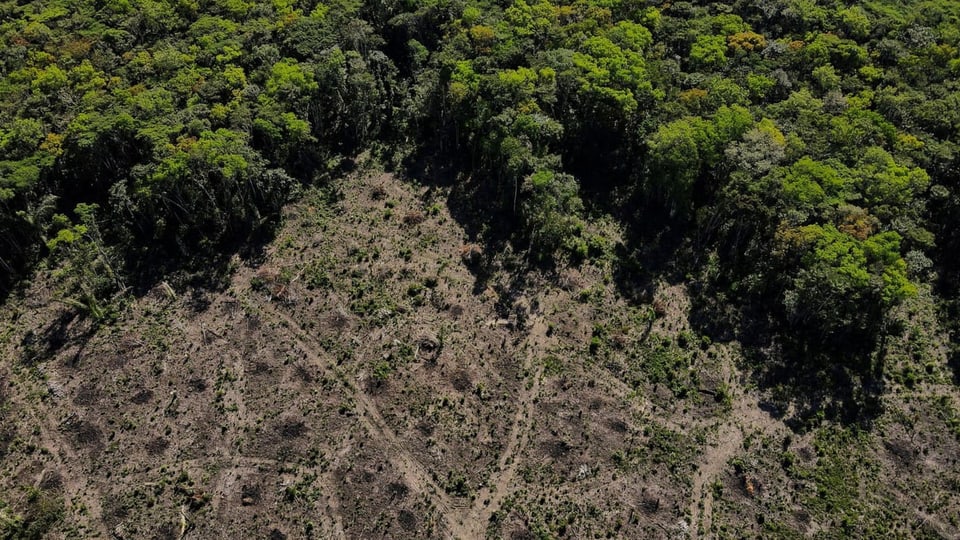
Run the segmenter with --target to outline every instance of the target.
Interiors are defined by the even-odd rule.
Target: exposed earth
[[[939,345],[913,338],[939,334],[929,298],[922,294],[903,307],[904,339],[887,346],[880,411],[868,424],[797,423],[781,389],[759,381],[735,341],[712,341],[692,329],[686,285],[661,280],[645,294],[626,294],[613,278],[613,258],[552,271],[529,269],[520,254],[486,252],[449,213],[449,190],[370,171],[354,174],[288,208],[280,232],[259,257],[234,257],[231,281],[223,290],[181,289],[165,282],[130,303],[118,322],[99,327],[56,300],[42,273],[22,296],[10,298],[0,316],[0,526],[7,520],[32,520],[52,538],[635,538],[851,537],[960,538],[960,399]],[[613,245],[620,233],[612,227],[604,233]]]

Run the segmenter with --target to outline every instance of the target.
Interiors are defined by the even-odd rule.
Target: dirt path
[[[387,425],[375,403],[344,374],[333,368],[335,362],[329,358],[320,343],[301,330],[294,319],[272,304],[257,303],[263,309],[280,321],[295,344],[306,353],[308,359],[319,369],[325,371],[332,371],[343,384],[354,402],[359,419],[371,434],[372,438],[385,446],[390,460],[411,488],[427,496],[438,509],[442,520],[441,524],[454,538],[472,538],[470,531],[460,526],[459,521],[451,519],[454,514],[455,504],[442,488],[435,482],[427,470],[406,450],[393,430]]]
[[[542,378],[542,367],[537,361],[550,346],[552,340],[547,335],[548,327],[542,317],[536,317],[532,321],[525,348],[525,356],[522,368],[527,377],[532,377],[530,383],[522,386],[510,433],[503,452],[498,460],[497,474],[493,476],[487,484],[479,490],[473,504],[468,510],[460,523],[464,533],[460,538],[483,538],[491,516],[499,510],[515,479],[520,460],[520,454],[529,440],[534,399],[539,395]]]
[[[692,539],[711,538],[713,493],[709,485],[717,479],[727,470],[729,461],[738,455],[743,446],[743,441],[748,434],[772,435],[783,428],[783,424],[762,411],[758,406],[755,396],[751,394],[737,394],[734,398],[729,416],[720,426],[712,444],[708,444],[699,462],[698,472],[694,476],[689,510],[691,518],[689,531]]]
[[[263,310],[282,322],[286,332],[298,347],[304,351],[311,362],[321,369],[335,372],[354,400],[358,415],[373,437],[384,445],[393,464],[412,488],[426,495],[437,508],[441,516],[442,526],[452,538],[463,539],[483,538],[491,516],[499,510],[504,500],[510,493],[516,477],[522,451],[529,439],[534,400],[539,395],[542,379],[542,368],[537,361],[552,344],[552,339],[547,336],[548,324],[540,317],[532,318],[525,345],[522,371],[527,374],[529,383],[522,385],[510,432],[503,451],[498,459],[497,473],[477,493],[472,504],[465,506],[447,495],[418,460],[403,446],[402,442],[382,416],[376,404],[346,376],[332,367],[336,363],[327,358],[322,346],[313,338],[300,330],[294,319],[272,304],[260,304]]]
[[[744,434],[737,424],[728,423],[722,425],[716,439],[718,443],[714,446],[708,445],[703,454],[700,461],[698,471],[693,479],[693,486],[690,506],[691,520],[690,532],[693,539],[700,538],[701,529],[705,531],[704,538],[709,538],[712,521],[712,508],[713,496],[709,489],[709,483],[721,475],[726,468],[728,461],[737,455],[741,448]]]

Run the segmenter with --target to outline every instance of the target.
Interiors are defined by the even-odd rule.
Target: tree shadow
[[[184,250],[174,243],[157,244],[142,252],[130,253],[125,264],[130,276],[130,292],[136,297],[144,296],[165,280],[179,290],[191,291],[190,306],[197,312],[204,311],[209,305],[205,293],[222,291],[229,287],[235,269],[231,263],[238,256],[246,264],[256,267],[266,261],[268,248],[275,239],[282,222],[284,204],[265,215],[261,216],[258,222],[240,224],[232,235],[226,236],[219,242],[204,249]],[[300,181],[300,188],[315,185],[323,185],[331,178],[339,177],[356,170],[359,164],[353,159],[344,158],[321,179],[312,181],[304,180]],[[331,204],[340,195],[330,190],[329,196]],[[293,196],[286,204],[296,201],[297,197]]]
[[[640,210],[627,216],[623,245],[618,247],[614,281],[621,295],[634,304],[652,304],[659,283],[686,284],[691,304],[689,322],[696,333],[709,337],[712,342],[739,342],[749,378],[766,397],[764,408],[796,430],[804,430],[825,419],[868,429],[883,411],[885,340],[879,327],[836,339],[821,339],[790,324],[777,307],[776,284],[768,285],[764,291],[749,295],[738,292],[731,277],[741,271],[734,259],[705,256],[711,248],[709,240],[698,239],[694,224],[674,217],[649,205],[638,205]]]
[[[633,304],[652,304],[659,284],[687,284],[691,303],[690,322],[694,330],[716,342],[739,341],[750,379],[767,397],[764,407],[796,430],[805,430],[824,419],[868,428],[882,411],[884,347],[879,333],[860,335],[849,341],[823,343],[791,326],[774,305],[778,296],[775,282],[764,292],[752,296],[737,291],[734,285],[740,257],[714,258],[706,256],[714,247],[709,238],[700,238],[693,215],[673,215],[663,205],[643,197],[628,186],[609,182],[585,182],[581,194],[589,213],[607,215],[623,224],[624,240],[615,247],[613,280],[620,294]],[[507,285],[500,284],[498,311],[505,318],[510,312],[510,301],[529,284],[526,277],[533,268],[544,274],[557,273],[548,261],[536,263],[521,257],[502,257],[516,239],[517,220],[504,203],[504,191],[463,174],[468,165],[440,152],[423,152],[406,164],[403,173],[429,186],[428,196],[434,196],[432,190],[442,188],[451,216],[467,231],[468,241],[482,246],[483,255],[469,265],[475,277],[474,294],[478,294],[490,287],[496,274],[511,276]],[[500,267],[505,259],[514,261],[514,268]]]
[[[647,214],[650,219],[646,220],[643,225],[629,224],[624,228],[624,236],[627,240],[615,248],[616,259],[613,275],[614,282],[623,296],[634,304],[649,304],[653,301],[658,281],[673,284],[682,282],[686,263],[684,255],[688,250],[684,224],[663,222],[663,216]]]
[[[951,371],[954,384],[960,384],[960,268],[954,268],[945,264],[937,282],[935,291],[943,300],[940,312],[940,319],[947,334],[948,343],[947,364]]]
[[[796,432],[804,432],[816,427],[824,419],[847,425],[855,425],[862,429],[870,429],[883,411],[882,397],[886,389],[882,374],[884,355],[882,348],[878,351],[861,351],[867,360],[848,364],[838,360],[839,353],[813,350],[809,346],[781,342],[768,347],[748,346],[743,349],[750,371],[750,378],[765,395],[764,407]]]
[[[954,343],[953,349],[948,355],[948,366],[952,370],[954,384],[960,385],[960,348]]]
[[[22,363],[28,366],[33,366],[50,359],[70,343],[75,342],[83,343],[97,331],[97,325],[84,319],[78,311],[70,309],[64,309],[54,320],[38,331],[30,330],[26,332],[20,342]]]
[[[710,336],[714,342],[739,341],[750,379],[767,398],[766,406],[794,430],[805,431],[824,419],[869,430],[877,416],[883,413],[882,397],[886,389],[883,374],[887,351],[887,336],[897,330],[876,326],[846,333],[842,336],[823,336],[789,322],[779,310],[776,291],[771,289],[752,297],[731,296],[727,287],[707,283],[691,289],[691,324],[697,332]]]
[[[451,216],[465,231],[467,238],[460,255],[475,277],[472,294],[480,294],[492,285],[492,280],[499,270],[506,270],[511,276],[518,278],[524,274],[522,269],[513,267],[499,268],[498,263],[503,264],[505,258],[498,256],[513,250],[512,244],[517,228],[517,216],[502,207],[504,195],[502,187],[465,174],[465,164],[439,151],[431,152],[427,147],[410,157],[399,170],[392,171],[403,181],[415,180],[428,188],[424,196],[426,204],[441,197]],[[518,265],[520,261],[508,257],[507,265]]]

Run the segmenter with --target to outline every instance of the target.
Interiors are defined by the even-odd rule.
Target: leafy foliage
[[[584,233],[590,211],[608,211],[627,220],[638,239],[650,228],[678,228],[720,267],[707,269],[708,289],[741,307],[767,306],[773,334],[793,334],[798,327],[805,345],[876,340],[893,308],[938,272],[944,277],[946,305],[957,305],[954,261],[960,95],[960,8],[949,2],[681,2],[659,5],[588,0],[567,4],[550,0],[376,3],[359,0],[308,0],[179,2],[124,0],[95,3],[0,1],[0,287],[7,291],[37,262],[50,257],[63,263],[64,288],[83,305],[122,289],[123,280],[148,280],[172,268],[205,268],[205,259],[269,229],[284,202],[361,149],[375,147],[386,161],[402,166],[445,161],[476,187],[475,212],[509,224],[509,234],[542,264],[558,257],[573,262],[588,255]],[[116,284],[95,285],[79,268],[110,264]]]

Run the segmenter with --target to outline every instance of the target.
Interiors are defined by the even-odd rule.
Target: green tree
[[[702,165],[714,162],[718,138],[715,127],[711,122],[699,117],[686,117],[659,127],[647,141],[652,195],[670,204],[674,211],[688,212],[690,208],[695,183],[699,177]]]
[[[536,258],[543,261],[552,260],[559,250],[580,258],[586,257],[586,244],[581,235],[584,225],[582,218],[583,204],[579,196],[579,186],[575,178],[566,174],[558,174],[548,170],[539,170],[525,180],[523,186],[524,200],[521,209],[521,214],[530,242],[530,250]]]
[[[906,264],[900,254],[900,235],[891,231],[880,233],[861,240],[842,232],[832,225],[809,225],[795,229],[786,229],[778,235],[785,250],[798,253],[800,265],[791,286],[784,293],[784,304],[788,318],[811,335],[828,340],[832,346],[842,346],[847,339],[868,339],[876,335],[889,309],[916,293],[916,288],[906,276]]]
[[[157,164],[149,175],[139,180],[135,193],[141,200],[139,207],[145,210],[145,229],[154,231],[153,235],[174,244],[178,253],[186,255],[216,246],[225,241],[240,238],[263,225],[264,216],[277,211],[293,192],[294,181],[282,171],[268,169],[263,159],[248,146],[245,135],[231,130],[220,129],[202,133],[198,139],[187,138],[167,157]]]
[[[713,69],[721,67],[726,64],[727,39],[723,36],[717,35],[702,35],[697,37],[695,42],[692,44],[689,56],[691,64],[698,69]]]
[[[69,305],[80,309],[97,322],[102,322],[116,315],[118,296],[127,291],[119,271],[118,259],[113,250],[104,243],[96,216],[98,205],[78,204],[74,211],[80,223],[74,224],[64,214],[54,216],[53,224],[57,234],[46,243],[52,257],[59,264],[54,274],[60,285],[58,293],[61,300]]]

